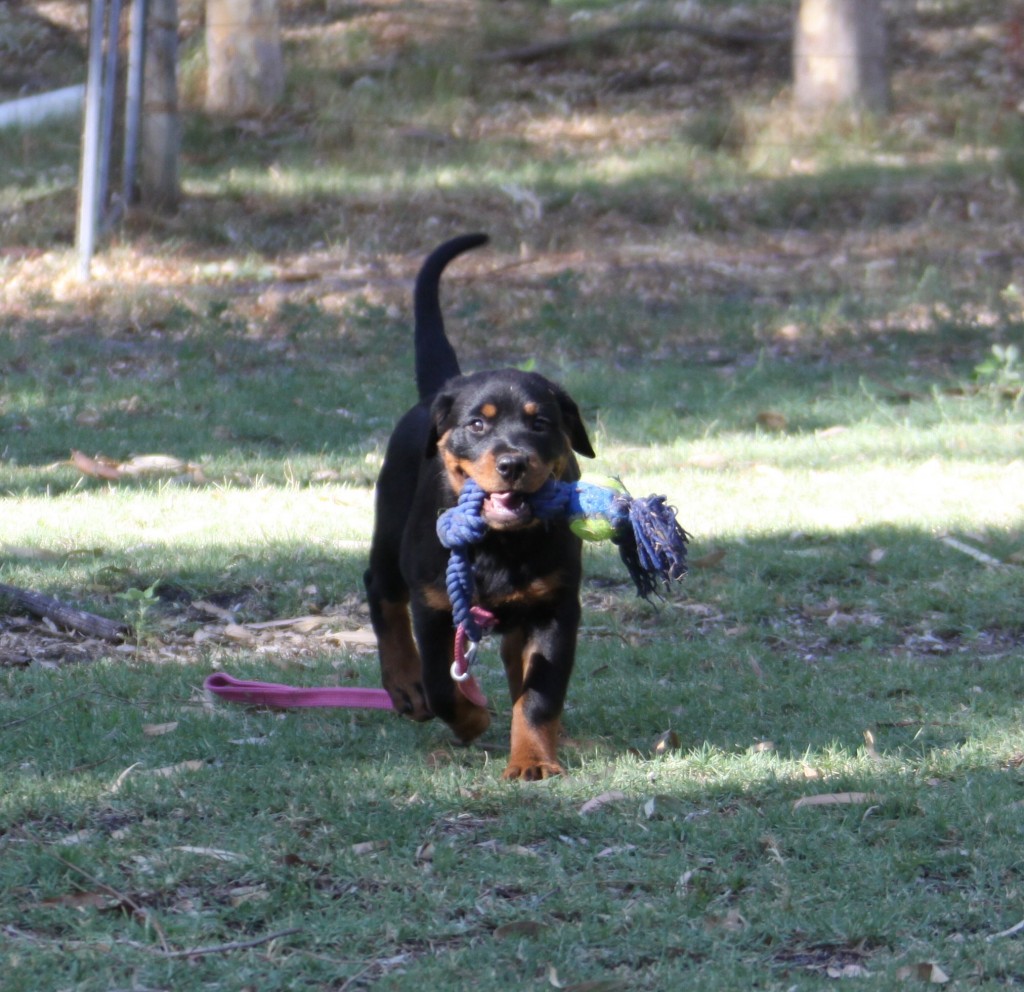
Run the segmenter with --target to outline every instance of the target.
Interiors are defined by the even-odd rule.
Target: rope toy
[[[526,500],[540,521],[567,517],[574,533],[585,541],[611,540],[615,544],[640,596],[646,600],[685,575],[688,535],[678,523],[674,510],[661,495],[633,499],[624,487],[612,488],[579,481],[563,482],[552,479]],[[446,585],[458,634],[453,678],[466,672],[486,628],[494,625],[494,617],[472,604],[473,592],[472,547],[482,540],[489,526],[481,514],[486,492],[470,478],[464,485],[456,506],[440,514],[436,527],[440,543],[451,551],[446,572]],[[463,657],[457,647],[467,639],[472,643]]]

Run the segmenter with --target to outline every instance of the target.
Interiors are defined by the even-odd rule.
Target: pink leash
[[[227,701],[280,708],[332,707],[378,709],[393,709],[393,705],[387,692],[383,689],[336,687],[302,688],[267,682],[241,680],[220,672],[209,675],[204,682],[204,689]]]
[[[283,709],[290,708],[354,708],[387,710],[395,708],[385,689],[349,687],[325,687],[303,688],[268,682],[241,680],[219,671],[207,677],[204,682],[204,689],[225,701]],[[465,697],[477,705],[487,707],[487,700],[475,678],[468,672],[479,644],[468,640],[461,624],[456,632],[455,659],[451,667],[452,677]],[[474,607],[474,617],[484,630],[495,625],[495,618],[485,610]]]

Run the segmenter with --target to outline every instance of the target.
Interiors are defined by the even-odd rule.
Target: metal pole
[[[111,0],[107,19],[105,64],[102,94],[100,154],[97,200],[101,214],[100,221],[101,230],[105,225],[102,213],[106,208],[109,186],[113,133],[120,24],[121,0]]]
[[[91,0],[89,35],[88,69],[82,142],[77,240],[80,279],[89,281],[91,261],[94,252],[99,209],[97,191],[102,85],[104,18],[105,0]]]
[[[142,103],[143,75],[145,55],[145,34],[146,0],[133,0],[131,11],[126,99],[123,174],[123,201],[126,206],[137,202],[136,178]]]

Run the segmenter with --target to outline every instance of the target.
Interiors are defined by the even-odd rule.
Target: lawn
[[[623,989],[998,988],[1024,983],[1024,729],[1024,281],[1017,113],[1004,99],[1016,62],[1000,38],[1002,5],[944,3],[894,10],[894,113],[884,121],[836,122],[815,133],[786,114],[786,49],[773,41],[729,49],[679,33],[632,33],[525,63],[483,57],[537,39],[631,23],[648,9],[607,3],[447,3],[283,4],[290,68],[288,105],[266,119],[230,125],[187,112],[181,213],[168,219],[138,211],[101,246],[91,283],[79,284],[71,244],[77,137],[74,126],[0,136],[0,580],[128,625],[117,643],[72,632],[9,601],[0,610],[0,938],[5,992],[224,989]],[[503,783],[510,708],[495,648],[485,645],[477,672],[497,717],[478,745],[458,748],[444,728],[371,711],[260,711],[208,699],[201,683],[213,671],[302,685],[378,685],[362,587],[376,474],[393,419],[411,402],[410,282],[425,251],[448,235],[483,228],[493,244],[453,264],[443,290],[450,333],[468,369],[506,363],[550,374],[577,398],[598,454],[587,476],[620,476],[635,494],[665,493],[692,537],[690,575],[654,605],[638,600],[614,552],[599,544],[585,548],[584,619],[561,751],[568,775],[541,783]],[[787,21],[788,4],[648,6],[652,14],[772,30]],[[182,2],[184,103],[193,108],[204,71],[194,3]],[[82,39],[59,2],[44,38],[53,67]]]

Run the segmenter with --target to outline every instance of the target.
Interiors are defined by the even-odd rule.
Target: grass
[[[975,46],[939,60],[916,53],[998,24],[998,10],[951,3],[900,17],[893,118],[809,134],[782,113],[786,67],[774,50],[685,49],[701,72],[676,78],[679,39],[647,37],[522,66],[480,67],[467,55],[636,13],[602,2],[472,11],[455,2],[389,9],[387,31],[370,10],[286,3],[285,37],[296,58],[286,109],[238,128],[189,113],[184,161],[185,205],[174,219],[134,215],[97,256],[93,283],[78,285],[69,248],[77,138],[70,128],[0,137],[0,346],[0,579],[133,624],[119,646],[71,636],[7,607],[0,616],[0,932],[5,990],[475,988],[776,990],[932,984],[994,988],[1022,982],[1020,808],[1024,795],[1020,350],[1024,341],[1014,174],[1018,129],[1000,112],[999,74],[976,73]],[[479,747],[455,748],[443,727],[361,712],[268,713],[209,702],[200,687],[211,670],[306,685],[377,683],[361,590],[376,473],[392,420],[411,398],[408,285],[423,250],[452,232],[485,227],[493,247],[459,261],[444,289],[450,329],[468,368],[509,362],[559,379],[579,401],[599,455],[587,474],[620,475],[635,493],[666,492],[692,535],[693,571],[664,604],[637,602],[608,547],[587,547],[580,650],[565,722],[567,777],[525,787],[501,782],[509,709],[495,652],[485,649],[478,672],[498,716]],[[83,474],[68,460],[71,450],[120,462],[158,452],[202,469],[113,483]],[[349,89],[336,78],[398,50],[399,68]],[[759,3],[746,13],[770,26],[789,16],[786,5]],[[202,60],[191,37],[186,93],[201,92]],[[1001,564],[991,566],[943,540],[947,535]]]

